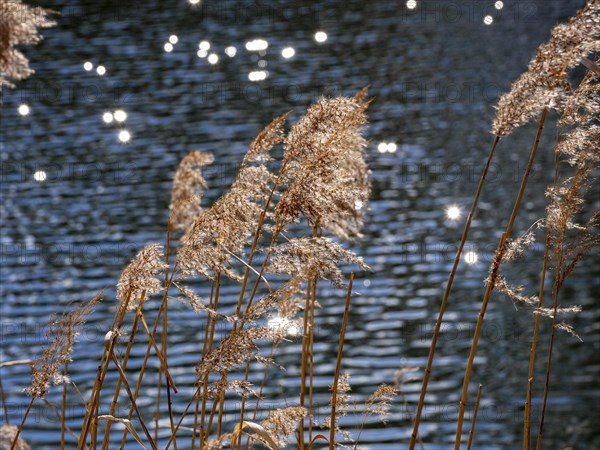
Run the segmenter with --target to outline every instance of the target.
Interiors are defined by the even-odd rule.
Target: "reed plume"
[[[123,271],[117,285],[117,297],[123,307],[130,311],[135,310],[143,294],[149,295],[161,292],[162,288],[162,281],[155,277],[162,273],[167,267],[163,260],[163,251],[162,246],[155,244],[149,244],[143,248]]]
[[[212,154],[199,151],[192,151],[182,159],[173,179],[173,183],[170,206],[171,214],[170,221],[174,229],[185,230],[189,227],[200,214],[202,210],[200,206],[200,202],[203,192],[207,187],[206,182],[202,175],[201,168],[212,163],[214,159]]]
[[[329,386],[333,392],[330,401],[330,403],[334,412],[333,416],[326,417],[324,421],[325,427],[331,430],[332,434],[334,433],[342,435],[344,439],[350,439],[351,435],[347,430],[343,430],[340,426],[340,421],[347,413],[350,407],[350,395],[351,387],[349,383],[349,374],[345,371],[334,383]]]
[[[96,305],[101,299],[102,292],[83,305],[78,305],[70,312],[62,315],[59,319],[53,318],[50,322],[46,335],[48,343],[36,360],[32,373],[32,385],[25,390],[33,399],[39,399],[44,397],[48,390],[52,381],[56,384],[66,381],[60,371],[65,361],[69,360],[80,329],[92,313]]]
[[[90,316],[96,304],[100,301],[102,292],[83,305],[78,305],[70,313],[65,313],[58,319],[53,317],[50,321],[46,335],[48,343],[37,358],[32,366],[32,384],[24,390],[31,396],[31,400],[25,412],[20,425],[14,434],[10,448],[12,450],[21,446],[19,436],[35,402],[45,397],[52,381],[56,384],[68,382],[67,374],[59,372],[61,368],[65,367],[70,358],[73,347],[80,329]]]
[[[283,176],[287,187],[278,203],[275,211],[276,219],[280,228],[295,221],[301,214],[312,223],[338,236],[346,239],[358,235],[363,222],[365,207],[370,194],[370,185],[367,166],[364,160],[364,149],[366,142],[361,133],[367,119],[365,112],[369,102],[364,100],[367,92],[363,90],[353,98],[322,99],[308,110],[305,116],[293,127],[285,141]]]
[[[0,426],[0,450],[10,450],[16,437],[16,443],[13,448],[16,450],[30,450],[31,447],[22,438],[18,438],[19,428],[13,425],[5,425]]]
[[[363,260],[330,239],[325,237],[319,238],[300,238],[292,239],[274,249],[270,264],[267,268],[267,272],[278,273],[285,273],[305,279],[311,279],[320,278],[328,280],[336,287],[342,287],[344,278],[339,265],[341,261],[357,265],[364,270],[370,270],[369,266],[365,264]]]
[[[284,117],[276,119],[253,143],[230,189],[209,208],[201,213],[181,240],[181,246],[178,252],[178,261],[185,275],[199,274],[212,279],[219,273],[239,281],[239,276],[233,269],[234,256],[242,257],[244,248],[255,231],[266,201],[269,198],[274,177],[265,164],[269,160],[268,152],[280,139],[280,129],[283,124]]]
[[[288,442],[290,436],[294,433],[298,426],[298,422],[304,419],[307,414],[307,410],[304,408],[296,406],[294,406],[278,409],[270,411],[267,418],[260,424],[270,435],[272,439],[282,447],[285,447]]]
[[[552,31],[549,41],[539,46],[535,56],[529,63],[528,70],[519,77],[513,84],[510,91],[502,96],[498,102],[496,115],[492,125],[493,132],[498,136],[506,136],[516,128],[537,117],[545,106],[552,107],[561,111],[565,96],[570,92],[570,85],[564,71],[579,65],[582,59],[594,52],[600,51],[600,2],[596,0],[589,0],[584,8],[579,11],[567,24],[557,25]]]
[[[30,76],[35,71],[29,67],[29,61],[21,51],[17,50],[16,45],[34,45],[43,40],[38,28],[52,27],[56,23],[48,18],[54,11],[39,7],[32,7],[18,0],[3,0],[0,4],[0,86],[14,87],[13,83],[8,80],[21,80]]]

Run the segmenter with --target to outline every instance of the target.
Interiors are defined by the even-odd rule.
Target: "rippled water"
[[[72,378],[88,397],[104,334],[114,311],[114,285],[124,264],[147,242],[164,242],[171,177],[180,159],[193,147],[213,151],[217,163],[207,170],[209,203],[225,189],[249,142],[270,119],[291,109],[294,120],[320,95],[352,94],[366,84],[376,98],[371,106],[368,157],[375,185],[364,237],[352,246],[374,270],[358,276],[346,339],[344,368],[350,373],[353,397],[359,404],[382,382],[392,382],[398,367],[424,367],[433,323],[468,207],[492,139],[489,126],[497,96],[524,70],[537,45],[547,38],[551,26],[571,15],[583,1],[506,1],[500,12],[491,1],[420,1],[413,12],[402,1],[288,2],[206,1],[194,8],[185,2],[82,1],[44,2],[63,14],[40,46],[26,50],[37,75],[2,93],[2,215],[1,361],[34,356],[40,347],[49,315],[106,287],[105,297],[75,352]],[[535,132],[529,127],[502,143],[467,246],[479,255],[478,263],[461,266],[449,307],[429,390],[421,432],[429,450],[452,447],[461,382],[491,254],[509,213]],[[545,448],[598,448],[600,444],[599,324],[598,295],[598,252],[564,288],[564,302],[583,304],[583,312],[571,320],[584,342],[561,334],[557,343],[546,427]],[[471,386],[484,385],[475,443],[480,448],[518,448],[521,444],[521,420],[532,315],[515,309],[509,300],[495,295],[489,307]],[[182,394],[174,398],[174,410],[181,411],[189,397],[202,323],[182,305],[172,306],[170,335],[177,350],[169,359]],[[334,366],[344,292],[333,291],[323,285],[323,311],[317,323],[316,398],[325,413]],[[522,232],[544,213],[543,188],[552,180],[551,151],[556,136],[549,124],[515,231]],[[398,399],[387,426],[369,425],[360,439],[366,448],[405,448],[411,429],[407,411]],[[289,369],[286,373],[271,372],[267,392],[277,407],[297,397],[299,341],[283,345],[278,361]],[[29,421],[24,437],[36,448],[54,449],[59,435],[53,411],[40,407]],[[21,419],[27,398],[19,391],[30,382],[25,368],[1,369],[12,424]],[[509,271],[515,281],[536,287],[542,249],[538,246]],[[219,59],[215,66],[197,55],[199,41],[208,40]],[[411,409],[415,408],[421,383],[408,382],[402,390]],[[103,113],[120,109],[128,114],[124,124],[103,124]],[[269,46],[264,56],[245,50],[245,42],[265,38]],[[543,324],[538,381],[542,376],[549,332],[548,324]],[[446,218],[446,208],[453,204],[461,206],[464,216],[452,222]],[[226,311],[233,306],[235,290],[225,288],[221,298]],[[153,404],[156,391],[148,388],[139,404],[147,409]],[[76,428],[81,411],[73,395],[70,423]],[[249,81],[249,72],[267,70],[268,78],[258,83]],[[179,38],[170,54],[163,49],[171,34]],[[131,135],[129,144],[119,142],[118,132],[125,128]],[[20,116],[17,109],[23,102],[31,108],[28,116]],[[314,32],[326,31],[327,41],[315,43]],[[54,388],[47,398],[59,404],[60,389]],[[296,49],[290,60],[280,56],[286,46]],[[541,391],[538,385],[533,416],[538,416]],[[142,356],[138,348],[130,367],[138,367]],[[361,418],[350,416],[345,424],[352,429]],[[223,52],[228,45],[237,47],[233,58]],[[495,20],[487,27],[482,20],[489,13]],[[95,71],[100,64],[107,70],[103,77]],[[86,60],[94,65],[91,71],[84,70]]]

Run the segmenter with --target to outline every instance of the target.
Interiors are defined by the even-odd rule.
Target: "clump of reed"
[[[69,433],[80,450],[136,442],[142,447],[159,448],[158,432],[167,428],[169,438],[164,448],[218,449],[263,446],[274,450],[287,446],[294,435],[297,448],[305,450],[323,444],[331,449],[343,445],[356,447],[369,416],[386,417],[398,393],[407,409],[410,405],[401,391],[405,374],[419,369],[406,367],[397,372],[396,386],[381,385],[365,402],[358,432],[354,436],[342,427],[342,418],[351,411],[351,388],[348,374],[342,370],[345,335],[352,295],[353,273],[347,281],[340,265],[349,263],[362,270],[369,270],[361,258],[341,246],[340,241],[359,236],[370,191],[368,169],[364,161],[367,96],[365,89],[355,96],[320,100],[285,134],[286,113],[273,121],[252,141],[229,190],[207,209],[201,207],[202,192],[207,188],[201,169],[213,161],[211,154],[194,150],[183,159],[175,175],[165,245],[148,244],[123,271],[117,286],[116,313],[107,330],[89,398],[82,400],[85,411],[80,430],[72,430],[66,423],[67,386],[77,387],[69,378],[70,358],[78,330],[84,325],[101,295],[51,321],[47,344],[38,360],[3,363],[0,368],[22,363],[32,365],[31,402],[18,427],[10,424],[1,386],[6,422],[0,429],[0,445],[11,450],[29,447],[20,437],[33,404],[44,399],[53,382],[62,384],[61,449],[66,448]],[[532,312],[532,338],[528,372],[524,377],[523,449],[532,448],[531,404],[533,388],[543,389],[542,415],[537,432],[536,450],[541,448],[550,386],[553,350],[557,330],[577,331],[558,317],[578,311],[577,305],[561,305],[560,293],[568,277],[600,239],[597,230],[600,212],[587,210],[586,195],[595,185],[598,166],[598,85],[600,70],[588,57],[600,49],[600,2],[592,0],[570,21],[553,29],[550,40],[539,48],[528,69],[500,100],[492,129],[495,136],[466,223],[442,301],[422,381],[409,448],[427,445],[418,433],[440,330],[461,256],[496,147],[517,128],[537,118],[537,132],[514,206],[499,242],[489,272],[466,367],[458,412],[455,450],[466,440],[467,448],[473,445],[478,407],[485,394],[485,379],[478,385],[468,440],[462,437],[475,356],[492,291],[500,291]],[[324,281],[346,290],[335,369],[331,376],[330,415],[320,422],[314,413],[315,321],[319,312],[318,285]],[[548,197],[547,215],[518,237],[511,237],[549,111],[558,113],[559,138],[554,149],[554,182],[544,194]],[[183,300],[198,316],[204,331],[199,346],[192,393],[181,392],[169,366],[169,355],[178,350],[169,340],[169,306]],[[299,391],[296,404],[270,410],[267,418],[258,422],[255,415],[264,398],[269,369],[277,368],[277,351],[293,330],[299,330],[301,343]],[[529,287],[513,286],[500,269],[520,257],[541,231],[546,236],[537,295]],[[544,381],[534,377],[540,322],[545,316],[553,322]],[[224,311],[220,303],[222,287],[234,283],[239,289],[234,311]],[[157,388],[155,411],[141,410],[138,403],[145,389]],[[146,346],[141,367],[128,368],[133,346]],[[173,395],[188,395],[185,409],[176,413],[173,407]],[[576,83],[571,69],[582,63],[588,70],[584,77]],[[235,406],[238,418],[233,426],[223,416]],[[117,415],[117,405],[125,397],[128,413]],[[200,296],[197,282],[207,283],[209,296]],[[108,374],[117,376],[116,387],[106,388]],[[260,388],[250,382],[256,372],[263,379]],[[554,278],[549,294],[545,288],[547,276]],[[114,422],[122,425],[115,439]],[[216,329],[227,330],[220,339]],[[279,326],[267,324],[274,317]],[[275,159],[279,147],[283,157]]]
[[[341,265],[350,264],[361,270],[370,270],[361,258],[343,247],[340,242],[358,237],[370,192],[369,170],[364,160],[367,93],[364,89],[353,97],[324,98],[314,104],[286,135],[284,129],[288,114],[278,117],[263,130],[250,145],[229,190],[205,210],[199,205],[206,183],[201,170],[214,160],[211,154],[194,150],[184,158],[174,176],[166,245],[147,244],[123,271],[117,285],[117,307],[112,325],[108,328],[90,396],[85,401],[85,415],[78,433],[67,428],[62,408],[62,448],[66,448],[66,431],[75,435],[78,449],[106,447],[116,444],[114,422],[123,425],[120,435],[121,449],[129,439],[157,450],[162,420],[167,420],[169,439],[165,448],[219,448],[229,442],[230,448],[242,448],[242,435],[247,435],[246,449],[258,443],[273,449],[284,447],[295,433],[298,448],[309,448],[319,439],[334,449],[342,440],[352,444],[352,435],[341,428],[340,420],[350,407],[349,376],[341,371],[344,337],[352,294],[353,273],[347,283]],[[315,319],[319,312],[318,283],[323,280],[347,291],[335,371],[331,376],[331,416],[319,423],[315,413],[314,376]],[[34,366],[30,405],[19,427],[13,428],[11,449],[21,445],[19,438],[32,405],[45,396],[52,379],[64,384],[63,405],[67,395],[69,361],[77,330],[83,325],[101,295],[50,324],[47,346]],[[198,342],[198,362],[194,370],[195,383],[183,413],[173,410],[173,396],[182,397],[169,366],[169,355],[178,349],[169,342],[169,306],[180,299],[204,321],[203,336]],[[268,370],[276,364],[277,349],[286,341],[291,328],[301,333],[300,379],[297,404],[271,410],[265,421],[255,422],[256,412],[265,399],[264,391]],[[397,389],[383,384],[368,400],[363,411],[363,428],[369,416],[385,417]],[[156,411],[141,411],[138,403],[142,390],[152,387],[149,374],[158,375]],[[234,312],[223,313],[220,301],[222,285],[238,285],[239,294]],[[128,365],[133,347],[147,346],[141,367],[132,370]],[[233,428],[224,422],[224,413],[234,408],[240,419]],[[198,294],[198,280],[211,286],[207,299]],[[128,413],[117,415],[118,401],[125,396],[128,402]],[[250,382],[252,373],[257,371],[263,380],[260,390]],[[119,377],[114,389],[104,388],[109,374]],[[149,298],[161,298],[157,308],[149,307]],[[275,152],[280,147],[281,160],[275,161]],[[217,329],[228,330],[219,340]],[[274,317],[278,326],[268,325]]]
[[[533,311],[532,344],[525,385],[523,449],[528,450],[531,446],[531,403],[540,320],[544,316],[552,319],[552,329],[543,390],[542,412],[537,434],[536,450],[541,448],[550,382],[550,374],[555,333],[559,329],[575,334],[571,326],[558,319],[561,314],[579,312],[579,306],[560,306],[559,293],[567,278],[583,258],[600,240],[597,227],[600,211],[593,211],[587,219],[581,217],[594,202],[586,202],[586,194],[595,186],[599,159],[598,146],[600,139],[598,124],[598,112],[600,108],[598,89],[600,70],[597,64],[587,58],[600,51],[600,1],[590,0],[569,22],[554,27],[548,42],[540,45],[526,72],[513,83],[511,90],[500,98],[492,128],[495,138],[487,159],[466,223],[442,301],[431,344],[409,447],[414,450],[418,437],[418,432],[442,322],[461,256],[495,150],[499,142],[516,129],[535,119],[539,122],[536,135],[513,209],[496,249],[489,272],[466,367],[458,410],[455,450],[460,449],[471,376],[487,307],[493,290],[506,294],[517,304],[524,305]],[[510,238],[523,199],[548,114],[551,110],[557,112],[559,137],[554,148],[554,182],[545,193],[549,200],[546,217],[533,224],[521,237]],[[537,229],[545,229],[545,251],[541,263],[540,283],[536,294],[525,294],[527,287],[510,285],[501,273],[501,266],[519,257],[534,240]],[[553,283],[550,306],[544,306],[545,280],[552,269]],[[471,447],[475,426],[476,412],[481,398],[483,385],[479,384],[467,449]],[[577,82],[573,69],[582,65],[587,69],[585,77]]]

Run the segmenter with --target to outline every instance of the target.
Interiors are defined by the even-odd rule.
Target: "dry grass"
[[[369,270],[360,257],[345,249],[340,242],[359,236],[370,193],[369,171],[364,159],[367,94],[364,89],[355,96],[318,100],[286,134],[287,113],[273,120],[250,145],[230,189],[209,207],[201,207],[202,191],[207,188],[201,169],[212,162],[212,155],[194,150],[183,159],[175,176],[165,245],[147,244],[124,270],[117,285],[116,312],[105,341],[79,433],[75,433],[78,450],[106,448],[120,440],[122,448],[129,440],[157,449],[159,427],[169,428],[170,438],[165,448],[217,449],[229,444],[230,449],[260,445],[273,449],[286,447],[295,433],[295,445],[302,450],[325,441],[330,449],[343,445],[358,449],[358,441],[369,416],[384,421],[403,383],[402,374],[412,369],[399,370],[396,388],[382,384],[365,403],[360,429],[354,435],[341,427],[341,418],[350,411],[351,388],[348,374],[342,371],[344,337],[351,302],[353,273],[347,283],[342,267]],[[577,312],[577,305],[560,305],[560,291],[575,268],[598,241],[598,211],[585,218],[586,193],[595,185],[598,166],[598,72],[595,64],[585,59],[589,72],[574,88],[568,71],[598,48],[600,2],[592,1],[567,24],[555,27],[548,43],[541,46],[526,73],[515,82],[510,92],[501,98],[493,128],[495,138],[469,214],[436,323],[408,447],[425,446],[418,433],[440,329],[458,264],[496,146],[514,129],[539,116],[537,133],[517,198],[492,262],[466,366],[454,448],[460,449],[473,363],[492,290],[503,292],[517,304],[532,311],[533,338],[528,374],[524,374],[525,415],[523,448],[531,448],[531,401],[533,389],[541,384],[533,376],[540,319],[548,316],[552,321],[552,333],[543,386],[543,408],[535,447],[541,448],[556,330],[575,331],[558,319],[559,314]],[[1,448],[29,448],[20,437],[33,403],[44,399],[52,381],[63,383],[61,418],[61,449],[67,446],[65,417],[70,356],[77,334],[100,299],[100,295],[50,323],[48,344],[34,364],[29,407],[18,427],[7,423],[0,428]],[[316,421],[314,391],[315,318],[319,315],[318,285],[321,281],[347,290],[335,370],[331,375],[331,414],[320,422]],[[511,238],[549,110],[559,112],[560,137],[555,148],[555,180],[546,193],[527,194],[549,197],[547,216],[521,237]],[[194,387],[183,412],[172,409],[172,397],[179,389],[169,366],[169,356],[179,349],[169,342],[169,304],[181,300],[193,310],[205,332],[198,345]],[[256,411],[268,400],[264,395],[269,369],[278,370],[276,355],[293,327],[301,333],[300,378],[297,403],[270,411],[267,420],[255,422]],[[529,293],[531,286],[513,286],[502,273],[504,263],[518,264],[520,257],[541,231],[546,236],[538,294]],[[42,14],[29,22],[24,36],[2,24],[2,64],[12,64],[12,71],[1,69],[14,79],[29,74],[21,55],[12,50],[13,43],[37,41],[36,27],[50,25]],[[220,301],[221,287],[226,281],[239,287],[236,309],[224,315]],[[158,393],[155,412],[138,408],[141,393],[155,387]],[[147,347],[140,368],[127,368],[134,345]],[[544,305],[544,277],[553,276],[552,305]],[[225,410],[240,413],[236,426],[230,426],[224,419]],[[119,398],[127,398],[128,413],[115,417]],[[107,391],[104,383],[109,373],[119,378],[116,387]],[[210,287],[209,297],[201,297],[195,288],[201,282]],[[468,439],[469,449],[476,438],[474,415]],[[114,421],[126,425],[119,438],[111,425]],[[263,379],[260,389],[250,383],[251,376]],[[161,299],[156,308],[147,306],[151,296]],[[2,2],[2,8],[21,6],[19,2]],[[275,154],[283,154],[280,164],[271,164]],[[476,408],[485,392],[479,384]],[[286,326],[268,326],[273,317]],[[228,330],[224,337],[218,340],[216,329]]]

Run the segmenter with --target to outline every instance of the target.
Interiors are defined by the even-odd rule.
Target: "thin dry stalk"
[[[19,437],[22,430],[28,417],[32,407],[36,400],[33,396],[25,412],[21,422],[18,428],[14,434],[10,450],[14,450],[19,446],[22,441]]]
[[[539,329],[544,290],[549,252],[550,233],[549,229],[546,234],[545,248],[543,258],[538,297],[537,313],[535,317],[534,329],[530,354],[528,373],[526,398],[525,402],[524,421],[524,450],[530,450],[531,416],[531,404],[532,392],[533,376]],[[557,172],[555,170],[555,181]]]
[[[168,321],[168,303],[167,303],[164,310],[163,317],[162,341],[161,345],[161,349],[164,355],[165,361],[165,376],[168,377],[167,352]],[[166,384],[167,394],[167,404],[170,424],[171,428],[171,432],[173,436],[173,441],[174,449],[177,450],[177,443],[176,436],[174,430],[174,423],[172,407],[171,390],[171,384],[167,382]],[[161,379],[159,373],[159,380]],[[175,393],[177,391],[174,389]]]
[[[65,432],[67,427],[65,422],[66,418],[66,411],[67,389],[67,382],[65,381],[63,384],[61,406],[61,413],[60,417],[61,429],[61,450],[64,450],[65,446]],[[64,363],[63,377],[66,381],[68,374],[68,366],[69,362],[67,359]]]
[[[137,416],[141,426],[153,450],[158,450],[158,449],[147,428],[147,427],[139,410],[123,369],[114,354],[115,353],[111,353],[112,360],[118,370],[122,380],[123,380],[123,384],[132,404]]]
[[[300,392],[300,407],[305,408],[306,388],[306,382],[308,359],[308,345],[310,333],[309,325],[310,305],[311,284],[309,279],[306,290],[306,295],[303,319],[302,349],[301,356]],[[304,421],[299,421],[298,442],[298,447],[303,450],[304,446]],[[310,421],[311,414],[310,410],[308,416]]]
[[[459,410],[456,436],[455,441],[455,450],[460,450],[462,431],[467,398],[470,377],[477,348],[478,341],[480,336],[488,303],[491,296],[506,249],[506,240],[510,235],[521,204],[533,165],[534,160],[536,155],[547,114],[547,108],[543,108],[534,144],[531,151],[529,161],[524,174],[523,178],[506,230],[502,235],[490,270],[490,275],[478,317],[464,378]]]
[[[544,389],[541,414],[536,445],[536,450],[541,450],[545,418],[549,388],[550,375],[552,363],[553,350],[556,330],[556,311],[558,307],[558,292],[556,282],[553,291],[553,305],[555,313],[552,323],[552,329],[549,348]]]
[[[436,348],[440,333],[442,323],[451,290],[461,257],[468,235],[473,217],[477,208],[478,203],[496,147],[501,137],[496,136],[488,155],[486,164],[480,178],[477,190],[474,197],[471,208],[464,227],[461,239],[445,289],[433,334],[419,398],[419,401],[414,419],[414,424],[409,445],[409,450],[414,450],[419,435],[418,431],[425,400]]]
[[[141,367],[139,370],[138,378],[134,395],[134,399],[137,399],[146,369],[152,348],[156,346],[154,338],[160,322],[165,305],[168,300],[169,289],[173,282],[173,278],[176,272],[177,265],[176,263],[167,284],[164,289],[163,298],[159,307],[154,323],[152,332],[149,331],[146,323],[145,327],[146,331],[149,336],[149,340]],[[125,428],[122,439],[120,448],[123,449],[125,445],[128,432],[127,428]],[[130,420],[134,413],[133,405],[128,412],[127,420]],[[140,310],[140,319],[144,318]],[[145,324],[145,319],[142,323]]]
[[[209,337],[211,326],[214,325],[213,319],[216,323],[216,317],[208,313],[206,320],[205,327],[205,332],[203,342],[203,347],[201,355],[201,359],[203,361],[209,349],[208,346]],[[196,403],[194,413],[194,421],[191,446],[191,450],[195,450],[195,443],[198,432],[199,404],[200,406],[200,395],[195,395]],[[211,281],[211,287],[209,307],[213,311],[217,312],[216,306],[218,306],[218,300],[215,305],[214,293],[215,291],[215,281]],[[195,387],[199,389],[199,380],[196,380]],[[200,435],[202,438],[203,430],[200,430]],[[201,442],[199,446],[202,446]]]
[[[138,328],[142,305],[144,304],[144,299],[140,299],[138,306],[138,310],[135,316],[122,364],[123,369],[126,370],[136,334]],[[121,387],[123,381],[119,376],[109,411],[109,415],[114,416],[116,409]],[[112,421],[107,421],[105,432],[102,444],[102,450],[107,450],[110,440],[110,436]]]
[[[468,439],[467,450],[470,450],[472,445],[474,435],[477,416],[481,398],[483,384],[480,384],[478,390],[477,396],[474,409],[472,421]]]
[[[46,406],[53,411],[58,422],[62,420],[63,415],[58,411],[57,406],[47,400],[47,398],[42,399]],[[68,433],[77,441],[78,437],[75,433],[69,426],[65,424],[65,428]]]
[[[314,365],[314,331],[315,309],[316,297],[317,279],[314,279],[311,285],[312,289],[310,307],[311,308],[310,315],[310,336],[308,344],[309,362],[309,394],[308,417],[308,434],[309,442],[312,442],[313,438],[313,387]]]
[[[0,379],[0,397],[1,399],[4,416],[5,424],[9,426],[10,426],[10,421],[9,417],[8,412],[4,390],[2,385],[1,376]]]
[[[337,397],[338,393],[338,386],[340,378],[341,365],[343,350],[346,327],[347,324],[354,277],[354,273],[351,273],[349,281],[343,317],[342,326],[340,333],[339,343],[336,361],[336,365],[333,385],[332,390],[330,424],[329,449],[332,450],[335,448],[335,434],[337,426],[337,421],[336,408],[338,408],[339,404]]]

